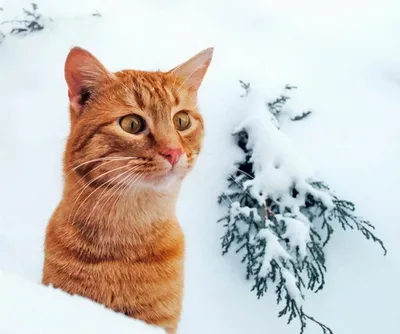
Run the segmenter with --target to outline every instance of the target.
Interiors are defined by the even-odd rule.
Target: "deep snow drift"
[[[60,290],[55,290],[22,279],[16,276],[0,272],[0,295],[2,299],[0,306],[0,333],[4,334],[35,333],[39,334],[102,333],[119,333],[164,334],[163,330],[130,319],[122,315],[106,309],[102,305],[94,303],[81,297],[68,295]]]
[[[327,251],[327,285],[321,293],[307,296],[305,304],[311,314],[331,327],[335,334],[355,334],[396,333],[397,323],[400,267],[398,237],[400,233],[398,211],[400,175],[400,43],[399,3],[390,0],[350,1],[339,0],[323,6],[319,1],[227,1],[136,1],[112,0],[62,1],[38,0],[39,10],[47,19],[44,31],[24,37],[8,36],[0,46],[0,170],[1,180],[0,203],[0,269],[36,283],[40,281],[43,252],[42,244],[45,226],[62,193],[61,156],[68,129],[67,92],[63,77],[63,62],[68,51],[74,44],[87,48],[112,70],[130,68],[167,70],[206,47],[215,45],[215,56],[200,93],[200,106],[206,122],[206,134],[204,150],[194,170],[185,182],[178,206],[178,214],[186,235],[187,253],[184,309],[180,333],[187,334],[213,333],[298,334],[297,323],[286,327],[285,320],[276,318],[277,310],[273,293],[258,301],[245,278],[238,258],[221,256],[220,240],[223,228],[215,223],[223,214],[216,199],[226,186],[226,177],[239,153],[232,141],[231,133],[243,118],[240,79],[247,81],[265,93],[266,100],[275,97],[287,82],[299,86],[289,105],[295,110],[313,109],[313,114],[302,122],[286,123],[282,128],[315,168],[320,178],[328,182],[339,195],[354,201],[358,208],[357,213],[370,219],[388,248],[388,256],[383,258],[379,249],[355,233],[336,233]],[[0,277],[0,323],[14,334],[27,333],[24,322],[34,321],[33,314],[23,314],[48,309],[66,297],[3,273]],[[88,314],[88,324],[99,323],[98,317],[121,326],[121,333],[131,325],[122,317],[70,297],[66,312]],[[0,4],[0,21],[15,18],[29,1],[3,0]],[[52,332],[41,321],[37,316],[37,333]],[[308,334],[320,333],[318,328],[309,326]],[[16,310],[19,304],[22,310],[10,317],[10,309]],[[87,309],[80,312],[74,310],[73,303]],[[110,333],[105,324],[97,333]],[[36,310],[32,300],[27,304],[28,294],[35,298]],[[91,15],[98,11],[101,17]]]

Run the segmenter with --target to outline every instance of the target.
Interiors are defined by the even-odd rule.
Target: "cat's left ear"
[[[168,72],[171,75],[176,76],[182,79],[183,81],[182,85],[186,86],[187,89],[193,91],[197,91],[199,88],[210,64],[212,59],[214,48],[207,48],[180,65]]]
[[[68,87],[68,94],[71,106],[77,114],[90,96],[91,92],[96,85],[103,79],[111,76],[111,75],[98,59],[93,56],[90,52],[78,47],[74,47],[69,53],[65,62],[65,77]]]

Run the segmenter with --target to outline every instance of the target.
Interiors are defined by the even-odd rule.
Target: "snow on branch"
[[[244,119],[233,131],[237,144],[243,151],[243,157],[230,177],[228,187],[219,198],[219,203],[227,208],[227,215],[219,221],[224,222],[225,234],[221,239],[223,255],[232,250],[241,255],[241,259],[246,268],[246,278],[253,281],[253,289],[259,299],[272,288],[275,293],[277,305],[284,303],[278,317],[286,315],[289,323],[296,317],[300,323],[300,334],[304,333],[308,320],[316,323],[324,333],[332,333],[331,329],[305,313],[303,307],[305,290],[317,292],[323,289],[325,282],[326,262],[324,249],[336,228],[359,230],[364,237],[378,243],[386,255],[386,250],[382,241],[373,234],[374,225],[354,214],[355,208],[352,202],[340,199],[331,191],[327,184],[316,179],[313,169],[299,153],[292,141],[279,129],[279,117],[285,113],[285,104],[289,97],[284,94],[270,103],[265,103],[262,95],[250,90],[250,84],[240,82],[246,93],[241,96],[247,99],[247,110]],[[310,112],[303,113],[291,119],[296,120],[305,118]],[[285,92],[295,88],[287,84]]]
[[[72,296],[62,291],[24,280],[16,276],[0,271],[0,333],[5,334],[94,334],[102,333],[135,334],[161,334],[166,332],[163,330],[114,312],[88,299],[78,296]]]

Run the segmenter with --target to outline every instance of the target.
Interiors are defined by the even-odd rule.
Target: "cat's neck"
[[[63,198],[61,205],[65,215],[68,215],[68,223],[86,230],[108,233],[115,235],[126,233],[132,233],[141,228],[148,228],[164,221],[175,220],[175,210],[180,184],[177,183],[167,188],[135,187],[128,190],[114,190],[106,186],[91,187],[89,186],[85,188],[85,183],[78,178],[80,177],[70,176],[66,179]]]

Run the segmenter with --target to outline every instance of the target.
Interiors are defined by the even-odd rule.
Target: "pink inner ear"
[[[101,78],[108,75],[109,73],[103,65],[89,52],[79,47],[75,47],[70,52],[67,57],[65,64],[65,77],[68,87],[68,95],[71,102],[79,103],[79,99],[73,100],[81,94],[82,89],[96,85]]]
[[[80,101],[81,98],[80,95],[71,96],[69,91],[68,93],[70,102],[70,106],[75,110],[77,111],[81,108]]]
[[[72,98],[77,95],[79,95],[81,91],[84,86],[84,80],[81,74],[82,74],[79,70],[79,65],[71,64],[67,64],[69,65],[65,70],[65,74],[68,86],[68,94],[70,98]]]
[[[170,73],[183,79],[184,81],[184,85],[189,89],[194,90],[198,90],[203,80],[209,66],[211,62],[213,53],[213,48],[209,48],[202,51],[182,64],[173,69]]]
[[[75,98],[76,98],[76,94],[73,94],[71,91],[71,89],[68,89],[68,96],[72,103],[72,99]]]

